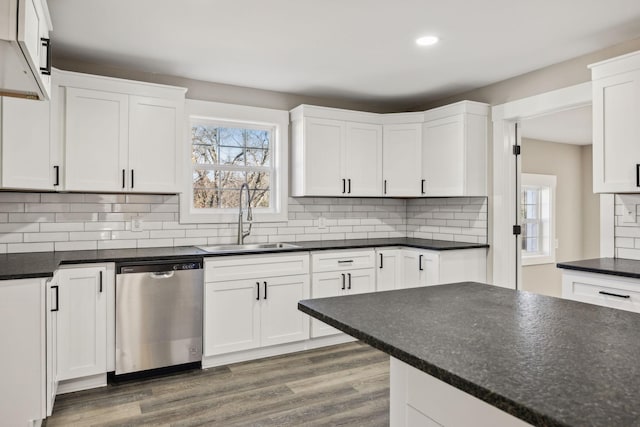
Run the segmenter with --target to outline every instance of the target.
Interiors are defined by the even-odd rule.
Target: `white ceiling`
[[[586,107],[577,108],[527,119],[522,121],[522,137],[546,141],[580,145],[588,145],[592,143],[592,109],[590,105]]]
[[[409,102],[437,98],[489,84],[640,36],[640,0],[539,0],[535,1],[489,0],[478,1],[462,0],[180,0],[48,0],[54,28],[52,38],[56,57],[221,83],[307,95],[337,97],[364,101]],[[426,48],[415,46],[415,37],[433,33],[442,39],[438,45]]]

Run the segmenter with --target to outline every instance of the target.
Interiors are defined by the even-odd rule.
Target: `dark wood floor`
[[[151,379],[137,380],[92,390],[57,396],[53,414],[46,422],[46,427],[63,426],[138,426],[142,425],[165,426],[335,426],[389,426],[389,359],[387,355],[361,343],[356,342],[299,353],[203,370],[195,370]]]

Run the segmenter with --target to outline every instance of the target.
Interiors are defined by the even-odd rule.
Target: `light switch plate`
[[[326,218],[321,216],[318,219],[318,229],[321,230],[325,230],[327,229]]]
[[[137,217],[131,219],[131,230],[135,232],[139,232],[142,231],[142,225],[143,221],[141,218]]]

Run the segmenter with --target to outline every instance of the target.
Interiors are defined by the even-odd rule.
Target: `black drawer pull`
[[[55,312],[59,311],[59,286],[57,285],[53,285],[55,286],[51,286],[52,291],[55,287],[55,308],[50,309],[52,310],[50,311]]]
[[[347,273],[348,275],[348,288],[350,291],[351,287],[351,277],[352,277],[351,273]]]
[[[636,164],[636,186],[639,187],[640,187],[640,164]]]
[[[352,263],[355,261],[353,260],[338,260],[339,265],[340,264],[345,263]]]
[[[259,301],[260,299],[260,283],[258,282],[256,282],[257,295],[256,300]]]
[[[268,282],[264,281],[264,298],[266,301],[267,297],[267,283]]]
[[[46,53],[46,60],[45,67],[40,67],[40,70],[43,75],[51,75],[52,60],[51,45],[51,40],[48,38],[41,38],[40,41],[41,41],[41,45],[46,48],[47,52]]]
[[[352,193],[351,192],[351,179],[347,179],[348,183],[348,194]]]
[[[380,264],[379,268],[382,269],[383,267],[383,255],[384,254],[380,253]]]
[[[53,167],[55,171],[55,181],[53,185],[55,186],[59,186],[60,182],[59,166],[57,165],[53,166]]]
[[[620,298],[629,299],[630,297],[630,295],[623,295],[619,294],[611,293],[604,291],[599,291],[599,294],[610,296],[618,297]]]
[[[345,194],[346,192],[346,179],[342,179],[342,194]]]
[[[102,293],[103,291],[103,273],[101,270],[99,273],[99,293]]]
[[[422,261],[423,257],[422,253],[420,256],[419,254],[419,271],[423,271]]]
[[[124,190],[125,186],[126,172],[126,170],[124,169],[122,169],[122,187]]]
[[[340,289],[345,290],[345,281],[346,277],[344,273],[341,274],[342,278],[342,288]]]
[[[423,179],[421,181],[421,194],[425,194],[425,188],[424,190],[425,181],[427,180]]]

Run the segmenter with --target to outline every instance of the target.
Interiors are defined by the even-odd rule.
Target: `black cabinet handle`
[[[56,165],[54,166],[53,166],[55,173],[55,181],[53,185],[56,186],[60,185],[59,184],[59,177],[60,179],[59,172],[59,167],[60,166]]]
[[[134,186],[134,171],[132,168],[131,173],[131,187],[133,190]]]
[[[51,43],[49,38],[41,38],[41,45],[45,47],[47,49],[46,62],[45,67],[40,67],[40,72],[44,75],[51,75],[51,63],[52,65],[51,56]]]
[[[259,301],[260,299],[260,283],[258,282],[256,282],[257,295],[256,300]]]
[[[423,257],[422,253],[420,256],[419,254],[419,271],[423,271],[422,261]]]
[[[636,164],[636,186],[639,187],[640,187],[640,164]]]
[[[346,180],[348,181],[348,192],[350,195],[351,191],[351,179]]]
[[[346,180],[344,179],[342,179],[342,194],[345,194],[346,192]]]
[[[52,291],[54,288],[55,290],[55,310],[53,307],[50,311],[55,312],[59,311],[59,286],[57,285],[53,285],[55,286],[51,286]]]
[[[348,263],[352,263],[355,261],[353,260],[338,260],[338,262],[337,260],[338,264]]]
[[[421,182],[421,194],[425,194],[425,190],[424,187],[425,183],[425,179],[422,179]]]
[[[351,273],[347,273],[348,275],[348,287],[349,291],[351,289],[351,285],[352,281],[351,280],[352,276]]]
[[[380,264],[379,268],[382,269],[383,267],[383,255],[382,253],[378,254],[380,255]]]
[[[345,280],[346,278],[344,273],[341,274],[342,278],[342,288],[340,289],[345,290]]]
[[[102,293],[103,291],[103,273],[101,270],[99,273],[99,292]]]
[[[387,194],[387,180],[384,180],[384,194]]]
[[[264,281],[264,298],[266,301],[267,297],[267,283],[268,282]]]
[[[611,293],[604,291],[599,291],[599,294],[610,296],[618,297],[620,298],[629,299],[630,297],[630,295],[623,295],[619,294]]]
[[[126,174],[126,170],[124,169],[122,169],[122,187],[124,190],[125,186]]]

